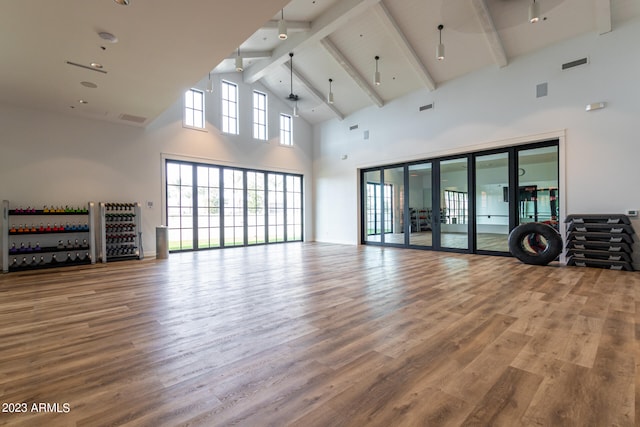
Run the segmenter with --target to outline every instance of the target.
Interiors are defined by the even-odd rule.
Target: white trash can
[[[168,226],[157,226],[156,229],[156,259],[168,259],[169,255],[168,240]]]

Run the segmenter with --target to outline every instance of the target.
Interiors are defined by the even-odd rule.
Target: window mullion
[[[248,185],[247,172],[245,169],[243,172],[243,238],[244,246],[248,246],[248,223],[249,225],[248,218]]]
[[[285,174],[283,174],[283,193],[284,197],[283,204],[284,212],[283,210],[284,232],[284,241],[287,242],[288,240],[288,230],[289,226],[288,221],[288,204],[287,177],[289,177]]]
[[[199,215],[198,208],[198,202],[197,204],[198,196],[197,171],[197,167],[193,164],[191,165],[192,173],[192,199],[193,231],[193,249],[199,249],[198,234],[198,219]]]

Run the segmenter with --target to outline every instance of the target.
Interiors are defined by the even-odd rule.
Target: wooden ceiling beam
[[[419,58],[415,50],[409,42],[398,24],[382,1],[372,8],[379,19],[392,39],[409,63],[417,76],[425,87],[432,91],[436,89],[436,84],[426,67]]]
[[[318,90],[303,76],[295,69],[291,70],[287,64],[283,64],[281,65],[289,71],[299,84],[301,84],[312,96],[316,101],[321,103],[328,107],[335,116],[340,120],[344,120],[344,114],[337,109],[334,104],[330,104],[325,96]]]
[[[384,103],[383,99],[378,95],[374,89],[368,82],[355,68],[351,63],[329,38],[325,38],[321,40],[321,44],[323,47],[345,71],[362,91],[371,99],[373,103],[379,107],[383,107]]]
[[[611,9],[611,0],[596,0],[595,6],[596,24],[597,31],[599,35],[606,34],[612,30]]]
[[[309,31],[295,33],[291,35],[276,48],[270,58],[264,60],[258,61],[248,69],[244,71],[244,81],[249,84],[254,83],[275,70],[289,59],[289,53],[296,49],[318,42],[344,25],[351,20],[381,1],[382,0],[341,0],[332,7],[327,10],[311,23]]]
[[[494,23],[489,9],[486,3],[486,0],[472,0],[471,3],[481,27],[483,33],[495,62],[500,67],[505,67],[508,63],[508,59],[502,42]]]

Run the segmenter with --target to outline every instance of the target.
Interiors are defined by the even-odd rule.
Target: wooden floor
[[[0,276],[0,424],[16,426],[385,426],[633,426],[640,423],[638,362],[640,274],[636,273],[563,266],[533,267],[513,259],[404,249],[297,243],[170,255],[168,260],[135,261]]]
[[[477,250],[509,252],[508,243],[508,234],[484,233],[477,233],[476,238]],[[465,233],[441,233],[441,246],[445,248],[454,248],[467,249],[469,246],[469,236]],[[432,231],[425,231],[423,232],[412,232],[409,239],[410,245],[431,247],[433,244]],[[402,245],[406,242],[404,233],[389,233],[385,235],[385,243],[398,244]],[[366,237],[368,242],[381,242],[380,235],[371,235]]]

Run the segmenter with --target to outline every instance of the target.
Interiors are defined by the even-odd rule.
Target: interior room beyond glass
[[[544,222],[558,229],[559,205],[558,140],[458,155],[453,157],[429,159],[396,165],[369,168],[361,171],[362,229],[362,242],[368,244],[410,247],[471,253],[508,254],[508,234],[519,224],[529,222]]]

